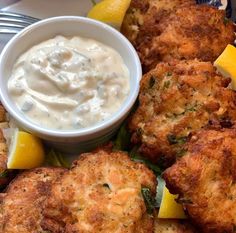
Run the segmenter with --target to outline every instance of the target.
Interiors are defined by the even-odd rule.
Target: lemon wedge
[[[107,23],[116,28],[119,29],[122,23],[126,12],[130,4],[131,0],[103,0],[94,6],[89,12],[87,16],[94,19]]]
[[[186,219],[186,216],[183,209],[182,205],[176,202],[175,200],[177,197],[177,195],[173,195],[171,194],[170,193],[166,187],[164,187],[163,190],[163,194],[161,203],[158,215],[158,218],[178,219]]]
[[[44,156],[44,151],[43,146],[40,140],[36,137],[30,134],[16,129],[13,133],[9,147],[9,152],[7,166],[8,169],[27,169],[34,168],[39,166],[43,163],[45,155]]]
[[[214,63],[214,64],[217,68],[217,70],[225,76],[227,77],[231,77],[232,81],[232,87],[235,91],[236,89],[236,48],[232,45],[228,45],[223,52],[217,59]]]

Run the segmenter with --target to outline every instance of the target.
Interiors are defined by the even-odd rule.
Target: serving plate
[[[0,9],[20,13],[32,16],[38,18],[42,19],[51,17],[56,16],[67,15],[86,16],[89,10],[92,6],[92,2],[89,0],[49,0],[51,1],[45,0],[20,0],[22,1],[14,0],[6,0],[0,1]],[[232,9],[236,9],[236,0],[233,0],[230,2],[226,0],[219,1],[215,1],[211,0],[210,2],[215,5],[222,9],[227,9],[227,14],[231,16],[235,21],[236,11],[233,11]],[[10,37],[5,35],[0,37],[0,52]],[[73,161],[78,155],[68,157],[69,162]],[[210,0],[198,0],[199,3],[208,2]]]

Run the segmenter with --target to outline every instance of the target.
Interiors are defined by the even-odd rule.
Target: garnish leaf
[[[69,168],[70,167],[70,163],[66,160],[65,156],[60,153],[53,150],[50,150],[48,154],[46,156],[46,161],[45,161],[47,165],[61,167]]]
[[[167,138],[170,145],[177,144],[181,145],[187,142],[188,137],[187,136],[179,137],[176,136],[172,134],[168,134],[170,135],[167,135]]]
[[[160,174],[164,171],[157,165],[152,163],[152,162],[145,158],[141,156],[138,152],[138,146],[135,146],[130,152],[130,156],[131,160],[135,161],[136,162],[140,162],[144,164],[148,167],[157,175],[162,175]]]
[[[114,142],[113,150],[120,150],[127,151],[129,149],[130,141],[130,137],[131,137],[130,133],[127,128],[126,125],[126,123],[124,123],[119,130]]]
[[[0,173],[0,178],[5,178],[9,175],[9,171],[8,170],[4,170],[4,171]]]
[[[141,188],[141,192],[144,199],[147,211],[148,214],[152,214],[154,210],[157,206],[156,205],[156,201],[152,194],[150,189],[146,187],[142,187],[144,188]]]

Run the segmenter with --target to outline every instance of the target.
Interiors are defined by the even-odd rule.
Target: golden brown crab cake
[[[6,172],[7,168],[7,145],[5,139],[3,135],[3,129],[10,127],[8,125],[8,123],[6,117],[6,112],[4,108],[0,102],[0,189],[4,187],[10,181],[11,177],[11,172]]]
[[[8,123],[6,119],[6,113],[4,107],[3,107],[0,102],[0,172],[6,168],[7,148],[3,134],[2,130],[8,127]]]
[[[236,220],[235,209],[236,191],[236,128],[227,128],[229,129],[213,130],[202,130],[192,136],[191,140],[188,145],[188,151],[186,155],[182,157],[179,161],[165,171],[163,176],[171,193],[179,194],[179,201],[183,203],[183,205],[191,219],[201,228],[200,232],[209,233],[231,233],[235,232]]]
[[[195,6],[178,8],[175,13],[163,19],[159,25],[160,35],[152,38],[152,40],[142,42],[138,48],[144,68],[148,70],[156,65],[160,61],[168,61],[174,58],[177,59],[192,59],[197,58],[203,61],[209,61],[214,62],[223,51],[228,44],[232,44],[235,40],[234,27],[233,22],[225,19],[225,11],[222,11],[207,5],[197,5]]]
[[[155,229],[154,233],[198,233],[198,231],[192,226],[188,220],[184,220],[166,219],[161,219],[155,218]]]
[[[53,186],[51,194],[46,203],[46,207],[44,210],[44,219],[41,226],[46,230],[56,233],[62,232],[69,233],[78,232],[83,233],[98,232],[105,233],[109,232],[124,233],[152,233],[154,229],[153,223],[153,219],[147,212],[141,189],[145,187],[150,189],[150,195],[155,195],[156,181],[154,174],[146,167],[143,164],[132,162],[125,152],[107,152],[102,150],[98,152],[83,154],[73,165],[71,169]]]
[[[0,215],[0,233],[42,233],[44,232],[41,227],[40,224],[42,217],[42,212],[43,204],[47,196],[50,192],[52,183],[64,173],[66,169],[60,168],[52,168],[47,167],[43,168],[38,168],[30,170],[23,172],[14,179],[10,184],[5,192],[1,194]]]
[[[210,62],[202,62],[195,60],[191,61],[173,61],[169,63],[161,63],[142,78],[139,99],[139,105],[137,109],[130,119],[129,126],[132,135],[131,139],[133,143],[140,145],[140,152],[144,155],[150,158],[153,162],[157,162],[160,158],[163,159],[166,165],[173,163],[178,156],[182,156],[184,152],[184,145],[191,133],[213,123],[224,127],[228,127],[232,125],[232,121],[236,120],[236,92],[227,88],[230,80],[216,73],[215,69]]]
[[[5,185],[7,179],[4,174],[7,168],[7,147],[2,131],[1,127],[0,130],[0,189],[1,187],[1,186]]]
[[[137,0],[132,0],[129,8],[126,14],[121,28],[121,32],[130,40],[133,45],[138,45],[144,39],[148,39],[149,35],[153,35],[153,33],[158,34],[158,31],[153,30],[162,17],[168,16],[171,12],[175,11],[177,7],[188,6],[195,4],[195,0]]]
[[[155,67],[157,63],[164,61],[168,61],[172,59],[193,59],[197,58],[203,61],[215,61],[228,44],[232,44],[235,39],[233,22],[225,19],[225,11],[206,5],[197,5],[187,1],[184,6],[176,1],[172,2],[172,1],[163,0],[163,6],[157,1],[152,1],[156,3],[156,5],[152,7],[149,6],[149,10],[142,15],[134,16],[131,14],[126,21],[132,21],[131,18],[141,18],[138,20],[144,23],[139,28],[138,33],[133,32],[131,28],[136,28],[133,26],[128,28],[127,25],[123,30],[124,34],[130,39],[139,54],[143,66],[144,72],[146,72]],[[164,10],[165,8],[172,9],[172,11]],[[125,31],[130,31],[131,36]],[[151,0],[148,5],[151,5]]]

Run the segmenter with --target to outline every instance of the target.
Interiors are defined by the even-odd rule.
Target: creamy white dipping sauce
[[[70,130],[87,127],[91,126],[108,118],[120,108],[129,94],[130,88],[130,79],[128,69],[118,52],[108,46],[94,40],[77,36],[69,38],[61,36],[57,36],[54,38],[43,42],[33,47],[19,57],[13,69],[12,74],[8,82],[8,89],[11,97],[21,111],[32,121],[46,128],[55,129]]]

